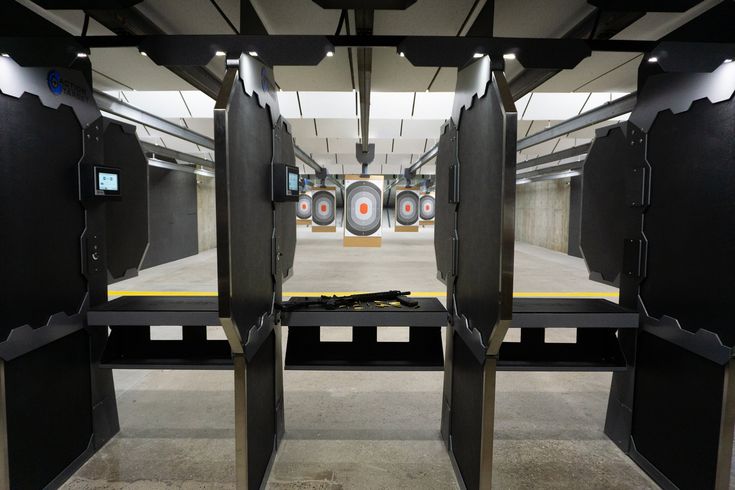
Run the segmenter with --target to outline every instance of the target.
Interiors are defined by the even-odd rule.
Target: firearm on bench
[[[379,301],[381,302],[398,301],[402,306],[415,307],[419,304],[417,301],[407,297],[410,293],[410,291],[391,290],[391,291],[357,294],[345,296],[330,296],[322,295],[319,299],[302,301],[290,301],[282,303],[279,307],[280,311],[288,312],[311,306],[320,306],[331,310],[344,306],[348,307],[366,303]]]

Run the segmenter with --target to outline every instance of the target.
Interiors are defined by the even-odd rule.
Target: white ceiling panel
[[[342,170],[344,174],[348,174],[357,175],[361,174],[362,170],[362,166],[361,165],[357,163],[352,163],[354,164],[343,164],[342,166]],[[370,172],[373,169],[369,169]]]
[[[124,96],[130,104],[142,110],[160,117],[169,118],[173,118],[192,117],[181,95],[178,91],[125,91]]]
[[[401,119],[372,119],[371,117],[369,128],[369,138],[398,138],[401,134]]]
[[[288,118],[297,118],[301,117],[301,113],[298,101],[297,92],[289,91],[279,91],[277,94],[280,112],[283,117]]]
[[[414,92],[371,92],[370,103],[370,119],[402,119],[411,117],[414,98]]]
[[[522,118],[528,120],[549,119],[564,120],[574,116],[578,115],[588,97],[588,93],[534,93],[530,99],[527,107]]]
[[[325,57],[317,66],[274,66],[274,77],[279,87],[285,91],[305,90],[314,91],[352,91],[352,86],[347,48],[336,48],[334,57]],[[289,2],[270,2],[274,3],[291,3]],[[297,32],[293,30],[290,34]]]
[[[516,110],[518,115],[519,123],[521,122],[521,119],[526,110],[529,101],[533,93],[530,93],[525,95],[519,99],[515,102]]]
[[[412,154],[397,154],[393,153],[387,155],[387,164],[401,165],[405,167],[410,165],[412,162]]]
[[[436,164],[434,163],[427,163],[419,170],[419,174],[424,175],[435,175],[436,173]]]
[[[120,88],[140,90],[195,90],[192,86],[169,70],[154,63],[148,58],[141,55],[136,48],[93,48],[89,58],[91,62],[95,79],[107,79],[109,84],[113,84]]]
[[[192,130],[199,133],[209,137],[210,138],[214,138],[214,126],[212,118],[185,118],[186,125]]]
[[[414,105],[413,118],[418,119],[447,119],[451,116],[454,100],[454,92],[417,92]]]
[[[336,155],[332,154],[312,154],[311,156],[318,164],[323,166],[332,165],[336,165]]]
[[[304,91],[298,93],[301,106],[301,110],[303,117],[323,118],[353,118],[357,117],[356,106],[356,94],[352,92],[314,92]]]
[[[307,153],[315,153],[319,154],[324,153],[328,153],[326,141],[326,138],[305,138],[297,140],[297,145]]]
[[[193,154],[197,154],[204,151],[204,149],[201,149],[196,145],[187,141],[165,134],[160,134],[160,137],[167,148],[186,153]]]
[[[315,119],[289,119],[288,121],[291,126],[292,132],[293,137],[298,140],[306,138],[314,138],[317,136],[315,128]]]
[[[355,146],[358,141],[357,138],[328,138],[329,151],[333,153],[349,153],[355,151]]]
[[[426,144],[426,139],[400,138],[395,140],[393,151],[396,153],[421,154],[424,152],[424,148]]]
[[[588,99],[582,108],[581,112],[585,112],[591,110],[604,104],[610,102],[611,98],[611,94],[603,92],[597,92],[593,93],[590,93]]]
[[[212,118],[214,109],[215,101],[203,93],[198,91],[181,91],[181,94],[190,112],[192,117],[199,118]]]
[[[334,138],[358,138],[358,119],[316,119],[317,133],[319,137]]]
[[[440,134],[440,129],[444,122],[442,119],[409,119],[403,121],[403,127],[402,136],[406,138],[439,138]]]
[[[400,164],[382,164],[381,167],[381,173],[384,174],[399,174],[402,172],[402,168]]]

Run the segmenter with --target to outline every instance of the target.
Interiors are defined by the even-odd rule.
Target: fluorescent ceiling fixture
[[[531,179],[527,178],[521,178],[516,181],[516,184],[519,185],[529,183],[531,182]]]
[[[1,56],[4,57],[8,58],[11,56],[7,53],[1,53]]]
[[[88,54],[87,53],[79,52],[78,54],[77,52],[77,57],[80,58],[87,58],[88,56]]]
[[[257,57],[258,55],[259,54],[255,51],[249,51],[248,54],[253,57]]]
[[[140,55],[146,57],[148,56],[146,52],[144,51],[140,51]]]
[[[401,57],[405,57],[405,53],[401,51],[400,53],[399,51],[399,56]]]
[[[656,63],[658,60],[658,58],[656,57],[649,57],[647,61],[650,63]]]
[[[483,54],[483,53],[477,52],[473,54],[473,58],[481,58],[486,55]]]
[[[215,52],[215,56],[222,57],[226,55],[227,54],[223,51],[219,51],[219,50]]]
[[[725,58],[724,63],[729,63],[733,62],[733,59],[726,59]]]
[[[516,55],[513,53],[505,53],[502,57],[506,60],[514,60],[516,59]]]
[[[328,51],[326,54],[327,57],[332,57],[334,56],[334,52],[332,51]]]

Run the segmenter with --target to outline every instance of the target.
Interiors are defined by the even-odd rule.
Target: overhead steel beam
[[[310,157],[305,151],[296,145],[294,145],[294,149],[295,157],[297,158],[310,167],[315,170],[317,178],[325,180],[329,180],[341,189],[344,189],[344,185],[333,177],[329,176],[327,170]]]
[[[438,143],[418,158],[417,161],[410,165],[406,170],[407,173],[413,176],[417,173],[417,171],[437,155],[438,151]]]
[[[541,156],[521,162],[516,164],[516,171],[521,170],[544,164],[562,160],[568,158],[586,154],[589,150],[591,146],[591,143],[587,143],[549,154]]]
[[[214,168],[214,162],[192,155],[168,148],[146,142],[140,142],[142,148],[145,152],[153,154],[155,156],[161,156],[173,159],[187,162],[209,168]]]
[[[517,174],[517,179],[537,179],[541,177],[547,177],[551,175],[561,174],[567,172],[583,169],[585,160],[579,160],[581,161],[571,162],[566,164],[529,172]]]
[[[517,145],[518,151],[546,142],[564,135],[610,119],[627,113],[631,112],[635,106],[637,98],[636,93],[632,93],[622,97],[574,117],[527,137],[518,140]]]
[[[114,9],[86,9],[85,12],[92,18],[119,36],[159,35],[166,34],[163,30],[151,21],[135,7]],[[215,100],[221,86],[221,79],[204,66],[169,66],[169,70],[202,92]]]
[[[358,47],[357,52],[358,80],[358,89],[360,105],[360,122],[362,153],[368,153],[369,149],[369,128],[372,63],[372,47]],[[355,20],[356,34],[359,36],[371,36],[373,31],[374,17],[374,11],[366,9],[357,9],[355,12]]]
[[[103,92],[94,90],[94,98],[99,108],[102,110],[118,116],[153,128],[170,135],[209,149],[214,149],[214,140],[212,139],[137,108]]]
[[[148,159],[148,164],[155,167],[162,168],[175,171],[179,171],[187,173],[195,174],[213,178],[215,173],[211,170],[198,169],[194,167],[169,162],[157,159]]]

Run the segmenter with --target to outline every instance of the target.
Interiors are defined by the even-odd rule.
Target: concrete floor
[[[439,437],[442,383],[442,372],[284,372],[286,433],[267,487],[275,489],[457,488],[450,461]],[[157,489],[161,488],[216,489],[234,487],[234,415],[232,372],[180,371],[115,371],[121,426],[121,431],[64,485],[64,489],[122,488]],[[602,431],[611,375],[603,373],[498,373],[494,467],[494,488],[657,488],[654,484],[606,438]],[[300,228],[294,277],[284,287],[289,292],[407,289],[418,292],[441,292],[444,286],[436,280],[431,229],[415,234],[385,232],[384,245],[381,249],[342,249],[340,235],[316,235]],[[610,288],[589,281],[582,260],[525,244],[516,245],[515,291],[584,291],[615,292]],[[141,291],[214,291],[216,287],[215,251],[210,252],[145,271],[137,278],[110,286],[114,290]]]

